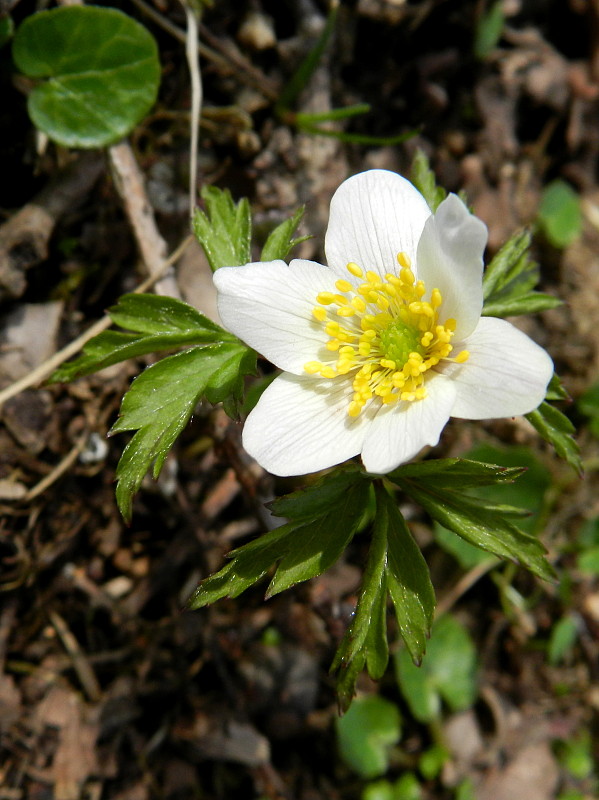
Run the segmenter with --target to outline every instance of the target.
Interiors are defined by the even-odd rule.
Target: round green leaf
[[[149,110],[155,101],[159,84],[160,70],[156,42],[147,29],[119,10],[90,6],[70,6],[37,13],[27,18],[18,29],[13,44],[13,57],[18,69],[31,78],[43,80],[30,92],[27,109],[34,124],[56,142],[67,147],[94,148],[114,143],[130,132]]]
[[[371,695],[355,698],[346,714],[336,720],[337,735],[340,754],[347,765],[363,778],[372,778],[384,774],[388,767],[390,750],[399,740],[401,733],[399,710],[393,703],[379,696]]]
[[[539,221],[547,238],[551,244],[558,248],[563,248],[567,246],[579,236],[582,228],[582,213],[580,207],[580,200],[578,195],[571,186],[561,179],[557,179],[550,183],[544,190],[542,195],[538,213]]]

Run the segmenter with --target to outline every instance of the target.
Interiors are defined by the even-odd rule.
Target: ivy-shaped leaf
[[[81,5],[62,7],[36,13],[25,19],[18,29],[13,42],[13,58],[18,69],[29,77],[39,81],[28,96],[28,110],[33,123],[53,140],[66,147],[93,148],[109,145],[126,136],[147,113],[155,102],[160,79],[160,66],[156,41],[146,28],[124,13],[115,9]]]

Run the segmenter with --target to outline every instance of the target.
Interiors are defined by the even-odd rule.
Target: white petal
[[[483,222],[471,214],[461,200],[455,195],[449,195],[439,206],[435,214],[427,220],[418,247],[418,277],[425,281],[428,292],[435,288],[439,289],[443,298],[441,311],[442,323],[448,318],[453,318],[457,321],[456,338],[463,339],[473,331],[480,317],[483,302],[482,289],[483,254],[487,240],[487,229]]]
[[[455,399],[456,391],[453,383],[442,375],[434,375],[426,383],[428,395],[422,400],[411,403],[400,402],[397,406],[383,406],[368,429],[362,452],[362,460],[367,471],[377,474],[384,474],[411,459],[426,445],[434,446],[438,443],[441,432],[449,419]]]
[[[454,380],[458,392],[452,416],[468,419],[487,419],[508,417],[527,413],[537,408],[544,399],[548,383],[553,373],[553,364],[548,354],[527,336],[505,320],[494,318],[482,318],[471,336],[456,348],[467,348],[471,356],[463,365],[449,364],[443,369],[443,373]]]
[[[300,377],[282,374],[267,388],[245,422],[243,433],[243,446],[268,472],[281,476],[300,475],[321,470],[345,461],[359,453],[370,421],[366,414],[353,421],[346,413],[353,391],[350,380],[324,381],[307,376]]]
[[[398,268],[396,257],[399,252],[405,252],[415,265],[418,242],[426,220],[431,213],[426,201],[410,182],[395,173],[383,170],[371,170],[350,177],[337,189],[331,201],[329,222],[325,240],[325,251],[328,265],[347,280],[346,264],[353,261],[365,270],[371,270],[383,275],[388,272],[396,272]]]
[[[321,325],[315,320],[312,314],[318,292],[334,289],[334,276],[327,267],[310,261],[294,260],[289,266],[282,261],[252,263],[239,267],[224,267],[214,273],[214,282],[218,291],[218,311],[225,327],[280,368],[301,375],[307,361],[331,359],[332,354],[323,348],[329,338]]]

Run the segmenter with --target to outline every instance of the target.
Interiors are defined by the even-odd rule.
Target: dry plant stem
[[[49,240],[59,219],[68,211],[72,211],[93,188],[104,168],[104,160],[101,153],[90,153],[79,157],[58,173],[39,194],[0,226],[0,299],[7,297],[20,297],[26,289],[25,271],[47,258]]]
[[[89,340],[108,328],[112,323],[109,316],[105,315],[80,336],[24,377],[0,391],[0,407],[9,399],[23,391],[37,384],[46,378],[63,363],[71,357],[78,353]],[[180,257],[193,238],[189,235],[179,246],[168,259],[162,263],[162,272],[150,276],[135,289],[134,293],[142,293],[152,286]]]
[[[189,186],[189,212],[192,217],[196,201],[197,161],[198,155],[199,133],[202,99],[202,84],[198,58],[198,23],[194,11],[186,2],[182,0],[187,20],[186,55],[190,75],[191,91],[190,145]]]
[[[155,293],[170,296],[180,299],[180,292],[173,275],[165,275],[163,269],[167,248],[166,243],[158,231],[151,206],[146,194],[143,177],[130,146],[124,141],[109,148],[108,153],[115,184],[123,203],[140,251],[144,265],[149,275],[162,275],[155,283]]]
[[[458,581],[446,595],[439,600],[435,610],[435,618],[437,619],[450,610],[463,594],[464,594],[498,563],[496,559],[491,559],[482,562],[471,569]]]
[[[27,493],[23,499],[23,502],[27,503],[43,493],[65,473],[68,471],[84,448],[87,437],[87,433],[80,437],[67,455],[56,465],[52,471],[41,480],[30,490]]]
[[[102,696],[101,688],[93,670],[89,662],[63,618],[57,612],[53,611],[49,614],[50,620],[71,660],[80,682],[91,702],[99,702]]]

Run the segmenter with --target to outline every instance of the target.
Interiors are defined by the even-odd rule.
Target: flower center
[[[453,349],[450,343],[456,324],[455,320],[448,319],[440,325],[438,312],[443,299],[438,288],[433,289],[429,301],[422,301],[427,289],[422,281],[415,281],[407,254],[399,253],[397,258],[400,268],[398,275],[387,273],[384,280],[375,272],[364,270],[352,261],[346,267],[351,276],[365,280],[356,287],[347,280],[337,280],[335,284],[338,293],[320,292],[312,314],[322,325],[329,338],[325,348],[339,354],[335,363],[309,362],[303,366],[307,373],[332,378],[351,374],[354,393],[348,408],[349,416],[356,417],[370,400],[377,397],[386,405],[400,401],[412,402],[426,398],[425,374],[442,360],[464,363],[469,357],[468,351],[461,351],[456,357],[448,358]]]

